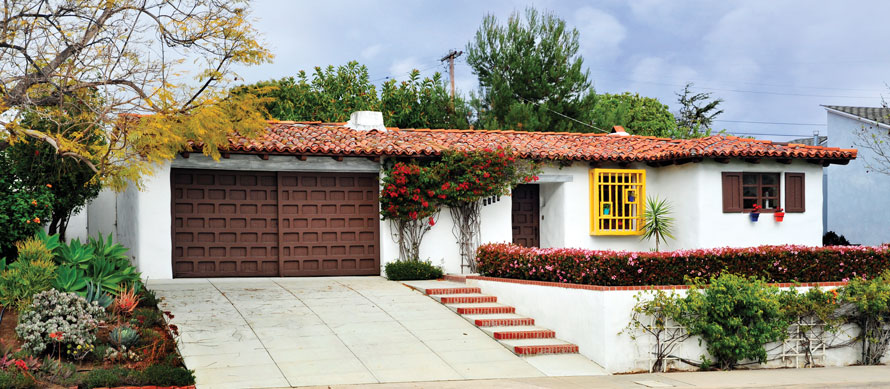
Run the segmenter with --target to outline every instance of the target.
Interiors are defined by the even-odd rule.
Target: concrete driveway
[[[556,374],[544,367],[535,368],[535,357],[520,358],[443,305],[401,284],[378,277],[333,277],[327,278],[192,279],[149,281],[148,286],[164,299],[160,306],[174,314],[173,324],[179,326],[182,335],[179,347],[188,368],[196,370],[198,388],[247,388],[499,378],[537,377]]]

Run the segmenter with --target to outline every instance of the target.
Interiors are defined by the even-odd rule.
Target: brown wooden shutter
[[[785,200],[786,204],[785,211],[789,213],[800,213],[805,212],[805,173],[785,173]]]
[[[722,179],[723,213],[738,213],[743,212],[742,191],[742,172],[722,172]]]

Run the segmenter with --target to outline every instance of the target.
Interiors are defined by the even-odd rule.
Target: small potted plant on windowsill
[[[782,222],[784,218],[785,214],[784,209],[780,207],[776,209],[774,214],[774,218],[776,222]]]
[[[753,209],[750,213],[749,216],[751,221],[753,222],[757,222],[759,218],[761,206],[759,204],[755,204],[753,205]]]

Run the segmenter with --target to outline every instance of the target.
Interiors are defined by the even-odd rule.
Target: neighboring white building
[[[844,166],[834,165],[827,168],[825,173],[827,177],[826,192],[826,231],[832,231],[847,238],[852,244],[877,245],[890,242],[890,220],[887,209],[890,205],[890,175],[869,169],[868,165],[874,162],[875,153],[867,148],[860,148],[859,158]],[[861,143],[857,135],[861,133],[890,139],[890,108],[838,106],[824,106],[827,112],[828,147],[855,148]]]
[[[121,194],[104,193],[89,206],[88,234],[113,233],[128,247],[143,276],[155,279],[179,277],[356,275],[379,274],[384,263],[397,259],[398,249],[388,222],[380,222],[378,197],[381,168],[388,160],[433,157],[448,148],[468,150],[509,146],[516,156],[544,162],[538,183],[518,186],[511,195],[483,201],[481,242],[514,242],[534,246],[649,251],[654,245],[639,238],[644,199],[649,195],[670,200],[676,221],[675,237],[665,249],[686,249],[725,246],[743,247],[770,244],[821,245],[822,228],[822,166],[849,163],[857,151],[718,136],[688,141],[626,135],[620,127],[612,134],[543,133],[504,131],[404,130],[383,127],[379,117],[372,123],[348,122],[347,126],[274,121],[261,139],[234,138],[218,162],[199,154],[185,153],[144,180],[142,192],[132,188]],[[453,274],[463,272],[447,209],[425,239],[420,253]],[[750,221],[748,213],[756,202],[765,208],[758,222]],[[782,206],[787,213],[782,223],[773,219],[771,211]]]

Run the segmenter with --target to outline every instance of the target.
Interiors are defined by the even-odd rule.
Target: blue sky
[[[581,53],[598,93],[630,91],[657,98],[677,111],[675,93],[689,80],[699,88],[725,100],[722,120],[791,123],[804,125],[772,125],[721,121],[715,125],[735,133],[784,135],[755,135],[765,139],[788,140],[796,134],[810,137],[815,129],[825,134],[825,113],[819,104],[877,106],[881,104],[881,94],[890,97],[890,51],[886,48],[890,30],[890,1],[684,1],[658,0],[623,1],[615,0],[589,1],[303,1],[257,0],[252,4],[256,27],[275,56],[274,63],[236,70],[249,82],[294,75],[300,69],[311,70],[314,66],[339,65],[353,59],[367,65],[372,79],[379,85],[388,77],[403,79],[412,68],[422,69],[425,76],[446,69],[438,60],[451,49],[462,50],[476,31],[484,15],[490,13],[502,19],[530,5],[556,13],[580,32]],[[476,79],[462,58],[456,66],[456,84],[464,94],[476,88]]]

